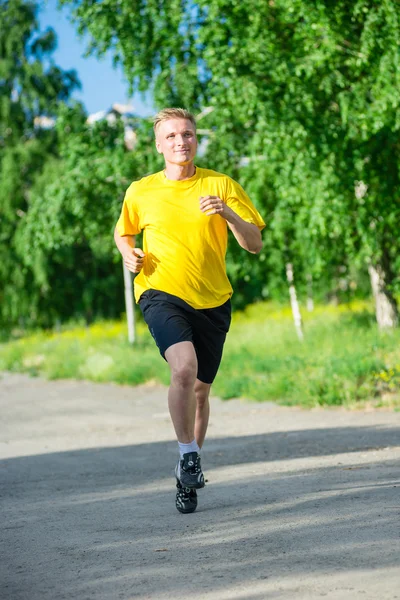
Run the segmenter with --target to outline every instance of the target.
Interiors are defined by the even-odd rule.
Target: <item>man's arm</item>
[[[217,196],[207,196],[200,198],[200,210],[209,216],[217,214],[226,219],[229,227],[240,246],[249,252],[254,254],[259,253],[262,249],[262,243],[261,232],[257,226],[244,220],[228,206]]]
[[[229,227],[240,246],[249,252],[256,254],[261,252],[263,245],[261,233],[258,227],[254,224],[246,222],[233,211],[232,210],[233,216],[231,220],[226,219]]]
[[[142,249],[135,247],[135,236],[132,235],[120,236],[116,227],[114,233],[114,240],[118,249],[122,256],[124,262],[129,271],[133,273],[138,273],[142,269],[145,255]]]

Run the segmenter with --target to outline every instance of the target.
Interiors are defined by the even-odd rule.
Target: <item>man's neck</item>
[[[170,164],[170,163],[166,164],[166,167],[164,171],[165,177],[170,180],[183,180],[191,178],[196,172],[196,168],[192,162],[185,165]]]

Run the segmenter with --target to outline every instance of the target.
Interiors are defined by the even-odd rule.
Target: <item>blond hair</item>
[[[158,125],[162,122],[166,121],[170,119],[185,119],[189,120],[193,125],[196,131],[196,121],[194,115],[187,110],[182,108],[165,108],[158,112],[153,119],[154,132],[156,133]]]

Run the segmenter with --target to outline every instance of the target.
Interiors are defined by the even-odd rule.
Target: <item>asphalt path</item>
[[[0,600],[108,600],[192,598],[196,600],[337,599],[386,600],[400,598],[400,412],[387,411],[304,410],[238,400],[223,402],[213,397],[209,434],[201,458],[208,483],[199,493],[199,509],[192,515],[183,515],[175,511],[173,469],[178,454],[166,403],[166,388],[152,385],[135,388],[73,381],[49,381],[15,374],[3,374],[0,378],[0,491],[1,497]]]

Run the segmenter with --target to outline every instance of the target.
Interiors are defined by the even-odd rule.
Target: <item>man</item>
[[[180,456],[175,472],[177,485],[176,508],[183,513],[192,513],[197,507],[197,489],[204,487],[204,478],[201,467],[200,452],[206,434],[209,417],[209,393],[221,360],[224,341],[230,325],[232,288],[226,275],[225,260],[228,226],[241,247],[252,253],[260,252],[262,245],[260,232],[265,225],[261,217],[241,187],[226,175],[194,166],[197,147],[195,116],[183,109],[167,108],[158,113],[154,120],[154,127],[157,151],[164,156],[165,170],[132,183],[127,190],[121,214],[116,226],[114,237],[125,264],[130,271],[138,274],[135,280],[135,297],[162,356],[168,362],[171,372],[171,381],[168,393],[168,406],[178,441]],[[143,249],[135,247],[135,235],[143,231]]]

